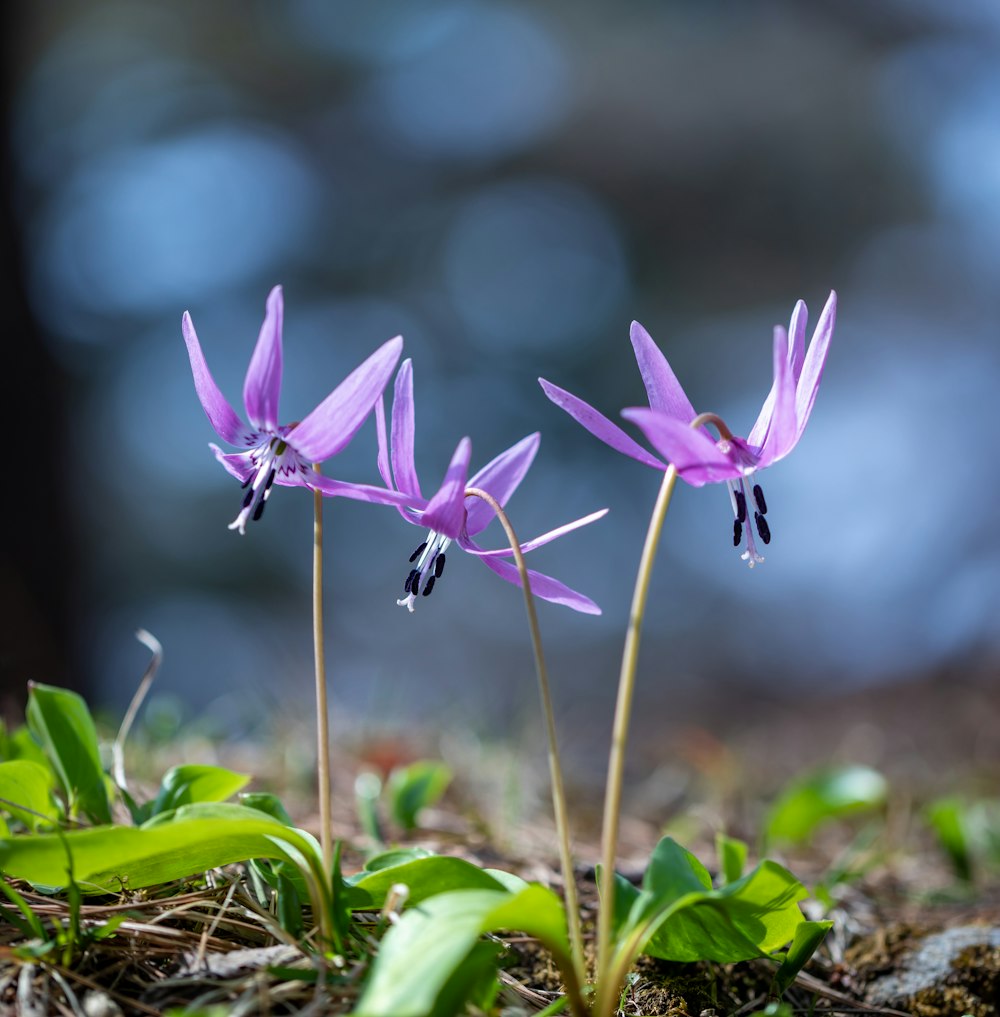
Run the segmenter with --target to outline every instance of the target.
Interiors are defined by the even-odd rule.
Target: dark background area
[[[586,592],[605,608],[599,620],[545,605],[541,612],[560,709],[580,729],[606,724],[634,570],[659,476],[599,445],[543,398],[539,374],[581,395],[612,416],[644,399],[628,340],[629,321],[640,319],[665,351],[698,409],[718,412],[745,434],[769,386],[771,331],[803,297],[814,321],[832,287],[841,295],[838,325],[813,419],[797,451],[764,477],[774,534],[765,565],[750,574],[732,550],[728,500],[720,488],[678,490],[654,578],[639,694],[646,729],[666,732],[679,716],[815,697],[968,670],[991,676],[998,653],[998,477],[991,440],[1000,363],[1000,12],[993,2],[643,3],[295,3],[94,2],[5,8],[4,251],[7,451],[0,688],[7,703],[20,701],[28,678],[86,689],[96,704],[120,712],[146,663],[132,631],[145,626],[166,645],[159,703],[230,735],[258,731],[311,708],[310,497],[282,490],[244,538],[227,532],[240,492],[213,460],[180,335],[180,313],[190,309],[215,377],[236,406],[270,286],[281,281],[286,297],[283,420],[299,419],[379,343],[401,332],[416,369],[418,466],[427,488],[441,476],[459,437],[472,437],[475,467],[534,429],[544,436],[536,463],[509,506],[524,539],[605,505],[608,519],[532,554],[530,564]],[[388,508],[328,502],[328,637],[335,716],[371,724],[514,727],[535,708],[521,598],[471,558],[453,554],[446,580],[412,617],[395,605],[418,534]],[[372,423],[325,471],[343,479],[376,482]]]

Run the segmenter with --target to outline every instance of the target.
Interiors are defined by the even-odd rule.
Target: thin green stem
[[[620,986],[611,982],[614,966],[613,946],[611,934],[614,905],[614,877],[617,852],[626,749],[644,615],[654,562],[664,520],[672,497],[677,475],[675,467],[671,464],[665,472],[650,521],[638,569],[622,657],[608,768],[602,828],[602,864],[597,949],[597,997],[595,1014],[599,1017],[613,1013],[612,1005]]]
[[[587,980],[583,948],[580,913],[568,824],[568,811],[558,747],[554,714],[538,622],[527,569],[518,539],[503,508],[488,492],[475,488],[468,488],[465,495],[480,498],[490,505],[502,526],[509,542],[521,580],[529,624],[548,743],[548,754],[554,813],[559,846],[572,958],[579,982]]]
[[[323,559],[323,498],[321,492],[314,490],[313,589],[313,624],[317,725],[317,767],[322,853],[327,879],[331,878],[333,855],[331,811],[331,776],[328,703],[327,695],[323,617],[323,586],[322,581]],[[320,473],[320,464],[314,464],[313,469]]]

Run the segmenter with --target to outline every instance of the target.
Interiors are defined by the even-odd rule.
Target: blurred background
[[[244,538],[228,531],[242,494],[206,447],[215,437],[195,397],[179,321],[190,310],[215,377],[236,407],[270,286],[285,285],[283,421],[300,419],[381,342],[402,332],[416,375],[418,469],[433,490],[462,434],[472,437],[474,469],[532,430],[544,435],[536,463],[508,507],[522,540],[606,505],[608,518],[532,554],[529,563],[595,598],[605,611],[598,620],[542,604],[541,619],[570,753],[601,768],[631,587],[660,475],[603,447],[545,399],[535,380],[543,375],[611,415],[645,399],[627,335],[632,318],[642,321],[667,355],[698,410],[714,410],[746,434],[771,383],[771,332],[805,298],[812,326],[832,287],[841,296],[837,329],[810,427],[794,454],[764,476],[773,538],[765,565],[750,573],[733,548],[725,489],[678,487],[654,575],[638,693],[639,730],[661,747],[677,725],[881,687],[904,702],[911,681],[988,682],[1000,653],[999,475],[991,439],[1000,366],[1000,9],[994,1],[860,0],[597,4],[438,0],[224,2],[87,1],[5,7],[6,411],[11,461],[5,485],[2,687],[11,704],[29,678],[80,688],[117,716],[131,695],[148,657],[132,633],[145,626],[165,644],[159,706],[233,736],[261,731],[311,711],[311,497],[281,488]],[[327,501],[328,650],[335,724],[361,730],[422,724],[502,733],[535,716],[536,700],[521,596],[469,556],[450,554],[448,574],[412,616],[396,605],[419,534],[391,509]],[[373,422],[324,471],[341,479],[377,482]]]

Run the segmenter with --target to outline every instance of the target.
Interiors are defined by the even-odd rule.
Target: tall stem
[[[573,865],[568,824],[568,811],[559,753],[554,715],[536,611],[527,569],[519,542],[508,518],[500,504],[486,491],[475,488],[467,488],[466,495],[480,498],[490,505],[502,526],[509,542],[521,580],[532,643],[548,743],[548,754],[554,814],[559,846],[572,958],[579,980],[584,981],[586,976],[581,927],[581,919]]]
[[[333,856],[331,812],[331,782],[329,722],[326,679],[323,616],[323,585],[322,581],[323,559],[323,496],[318,490],[314,490],[313,585],[313,629],[315,672],[317,727],[317,768],[320,815],[322,855],[327,878],[331,876]],[[320,473],[320,464],[314,464],[313,469]]]
[[[611,1004],[620,987],[609,983],[613,962],[613,945],[611,941],[612,918],[614,909],[614,877],[618,843],[625,756],[643,621],[654,561],[666,513],[670,503],[677,476],[675,467],[671,464],[665,472],[650,521],[638,569],[622,657],[609,760],[602,827],[602,866],[598,922],[597,1015],[601,1017],[612,1012]]]

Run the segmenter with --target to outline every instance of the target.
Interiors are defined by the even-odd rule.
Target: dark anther
[[[742,490],[736,490],[735,496],[737,511],[737,521],[741,524],[745,522],[747,518],[747,508],[745,495]]]
[[[742,539],[742,525],[739,519],[734,520],[733,535],[733,543],[735,547],[740,546]]]
[[[272,486],[276,476],[276,472],[273,468],[269,474],[267,480],[265,484],[264,490],[265,494],[270,490]]]
[[[444,553],[439,553],[435,559],[434,572],[434,578],[440,578],[444,570],[445,564],[445,557]]]
[[[253,499],[256,493],[253,489],[249,489],[243,499],[242,504],[242,508],[247,508]]]
[[[767,506],[760,484],[755,484],[752,489],[755,501],[760,514],[763,515],[767,513]]]
[[[411,579],[409,592],[414,596],[418,595],[419,591],[419,586],[421,574],[418,570],[413,570],[411,573]]]
[[[404,585],[404,592],[408,593],[411,592],[411,586],[415,578],[419,576],[419,571],[415,569],[410,571]]]
[[[435,583],[435,576],[432,575],[428,578],[425,586],[423,590],[423,596],[427,596],[431,593]]]
[[[769,544],[771,538],[771,534],[768,523],[761,513],[755,513],[755,523],[760,537],[764,544]]]
[[[258,521],[261,517],[264,511],[266,504],[266,499],[262,498],[258,503],[253,513],[252,518],[253,521]]]
[[[410,563],[414,562],[418,557],[425,549],[427,545],[426,542],[422,542],[411,555],[409,558]]]

